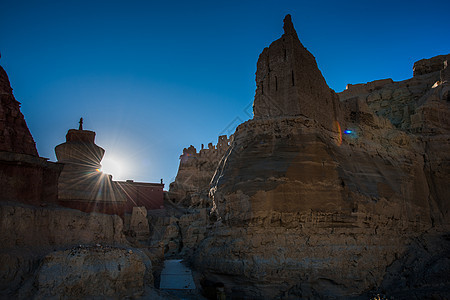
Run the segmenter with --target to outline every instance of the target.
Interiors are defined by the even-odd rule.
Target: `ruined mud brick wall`
[[[170,186],[169,198],[176,203],[179,203],[186,206],[203,206],[208,204],[208,198],[211,180],[220,161],[228,149],[232,138],[228,138],[224,135],[218,137],[218,142],[216,146],[209,142],[207,149],[202,144],[202,148],[198,153],[196,148],[192,145],[188,148],[183,148],[183,153],[180,157],[180,163],[177,175],[175,180]]]
[[[164,184],[136,182],[130,181],[124,182],[112,182],[117,185],[117,189],[126,199],[126,203],[124,209],[125,213],[132,213],[135,206],[136,207],[144,207],[148,210],[157,209],[162,209],[164,206]]]

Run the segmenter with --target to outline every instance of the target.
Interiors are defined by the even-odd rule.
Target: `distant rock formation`
[[[217,219],[193,257],[196,267],[218,281],[224,282],[227,293],[256,298],[319,298],[356,296],[384,287],[387,294],[418,293],[429,288],[427,281],[411,287],[393,274],[401,269],[386,269],[406,256],[418,257],[408,245],[415,239],[424,237],[425,232],[435,232],[434,238],[439,239],[447,234],[450,221],[448,196],[450,191],[450,145],[448,87],[446,63],[437,63],[432,59],[421,63],[412,79],[397,83],[389,79],[361,85],[351,85],[338,97],[326,84],[312,56],[300,43],[288,15],[282,37],[264,50],[258,61],[256,76],[257,86],[254,104],[254,118],[238,126],[231,145],[219,164],[211,183],[212,213]],[[431,254],[427,261],[440,261],[442,269],[425,270],[417,263],[415,271],[443,278],[438,294],[447,298],[450,279],[447,274],[450,265],[444,258]]]
[[[201,149],[198,153],[196,149],[192,144],[189,148],[183,148],[183,153],[180,157],[180,163],[177,175],[175,181],[170,184],[169,198],[174,202],[188,207],[192,206],[197,207],[206,207],[209,203],[209,198],[210,182],[219,163],[225,153],[229,148],[232,137],[227,138],[226,134],[218,137],[218,142],[216,146],[211,143],[208,144],[208,148],[204,149],[203,144]]]

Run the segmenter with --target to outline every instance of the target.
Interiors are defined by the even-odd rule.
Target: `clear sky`
[[[256,86],[254,79],[257,59],[262,50],[281,35],[284,15],[290,13],[300,40],[315,57],[328,85],[338,92],[344,90],[347,83],[360,83],[389,77],[397,81],[412,77],[412,64],[419,59],[450,53],[450,1],[282,1],[235,1],[117,1],[73,0],[55,1],[0,0],[0,63],[8,73],[16,99],[22,103],[22,111],[42,157],[55,161],[54,147],[64,141],[68,129],[77,128],[79,118],[84,117],[84,128],[97,132],[96,143],[106,150],[104,161],[115,179],[133,179],[137,181],[158,182],[162,177],[167,185],[174,180],[183,148],[193,144],[198,150],[202,144],[216,143],[219,135],[232,133],[237,125],[251,117],[251,106]]]

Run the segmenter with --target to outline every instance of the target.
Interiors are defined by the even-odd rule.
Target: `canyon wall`
[[[430,288],[426,281],[416,286],[388,283],[394,276],[387,268],[407,257],[418,257],[409,244],[434,231],[433,238],[444,240],[450,220],[448,207],[450,159],[448,83],[446,63],[441,59],[420,62],[412,79],[398,83],[387,80],[352,86],[338,95],[327,86],[312,55],[301,45],[290,19],[286,16],[283,36],[263,51],[258,60],[256,76],[257,86],[254,104],[254,118],[238,126],[231,145],[220,162],[211,183],[212,218],[216,219],[193,257],[195,266],[216,280],[223,282],[229,295],[245,295],[250,298],[290,298],[355,297],[383,287],[392,294]],[[440,281],[441,295],[448,296],[444,291],[450,284],[447,272],[449,264],[431,253],[430,260],[443,262],[442,267],[430,270],[432,276],[444,278]]]

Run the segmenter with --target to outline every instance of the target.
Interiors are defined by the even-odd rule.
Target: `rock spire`
[[[327,128],[331,128],[331,124],[339,117],[339,100],[334,91],[328,87],[318,67],[314,57],[300,42],[291,20],[291,16],[287,15],[284,20],[284,33],[281,38],[273,42],[269,47],[264,49],[257,62],[256,81],[257,87],[254,102],[254,119],[284,116],[297,116],[302,115],[314,119]]]

